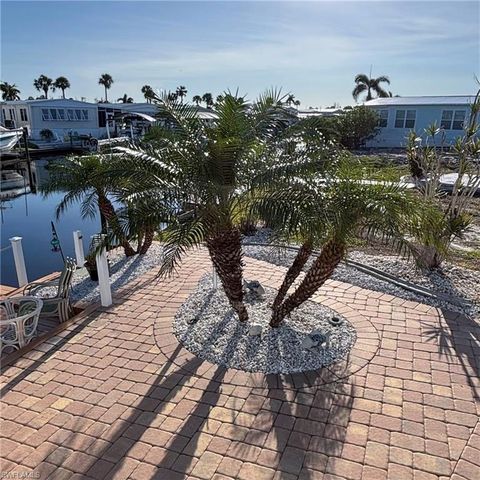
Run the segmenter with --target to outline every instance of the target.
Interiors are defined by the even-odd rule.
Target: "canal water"
[[[21,236],[28,278],[31,281],[55,271],[62,270],[63,264],[61,252],[52,250],[52,234],[51,221],[53,221],[64,255],[74,257],[73,231],[78,230],[82,231],[85,253],[88,248],[91,235],[97,233],[100,229],[100,221],[98,217],[91,219],[81,219],[79,204],[73,205],[57,220],[54,210],[65,194],[59,193],[53,194],[46,198],[40,193],[30,193],[7,200],[3,198],[0,203],[1,211],[1,249],[0,262],[1,274],[0,283],[5,285],[18,286],[12,250],[4,248],[10,245],[10,237]],[[39,159],[34,162],[34,170],[39,186],[48,179],[48,163],[50,159]]]

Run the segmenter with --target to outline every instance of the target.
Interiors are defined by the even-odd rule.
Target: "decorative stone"
[[[309,336],[306,336],[302,341],[302,346],[304,349],[309,350],[317,346],[318,344],[318,342],[313,339]]]
[[[329,319],[329,323],[333,326],[340,326],[343,322],[344,321],[340,318],[336,316],[334,316]]]
[[[249,327],[249,329],[248,334],[251,336],[257,336],[261,335],[262,331],[262,326],[257,324],[251,324]]]
[[[260,297],[265,294],[265,290],[264,288],[259,281],[255,280],[251,281],[244,281],[244,286],[252,293],[259,297]]]

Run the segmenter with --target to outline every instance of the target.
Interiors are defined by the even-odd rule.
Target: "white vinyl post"
[[[25,263],[22,245],[22,237],[11,237],[10,240],[12,248],[16,270],[19,287],[26,285],[28,281]]]
[[[75,253],[76,257],[77,265],[80,268],[84,267],[85,262],[84,251],[83,242],[83,238],[82,234],[80,230],[78,230],[73,232],[74,244]]]
[[[105,307],[112,305],[112,296],[110,282],[107,259],[106,253],[106,249],[102,248],[99,252],[96,257],[96,263],[98,275],[99,283],[100,296],[101,300],[101,305]],[[106,235],[102,235],[102,242],[105,236]]]

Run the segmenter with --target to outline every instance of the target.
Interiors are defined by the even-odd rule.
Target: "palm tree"
[[[203,94],[202,99],[203,103],[204,101],[207,107],[208,108],[212,107],[214,103],[212,94],[207,92],[208,93]]]
[[[0,86],[0,90],[2,93],[2,99],[6,101],[11,101],[20,100],[20,91],[15,84],[10,84],[6,82],[1,82]]]
[[[216,98],[216,103],[219,103],[223,101],[224,97],[223,95],[218,95]]]
[[[295,96],[293,94],[289,94],[286,99],[285,102],[288,106],[291,106],[295,101]]]
[[[195,95],[192,99],[193,103],[194,102],[198,107],[199,105],[202,101],[202,97],[198,95]]]
[[[338,157],[326,162],[320,176],[307,181],[291,182],[281,188],[277,187],[257,201],[255,208],[282,235],[289,239],[295,238],[302,240],[302,245],[292,265],[287,273],[273,305],[273,311],[270,325],[277,328],[286,316],[310,298],[330,277],[340,262],[345,256],[349,246],[360,237],[370,239],[377,238],[381,234],[382,238],[391,240],[400,250],[410,248],[404,235],[418,215],[417,201],[409,191],[400,186],[380,183],[373,185],[364,181],[371,177],[372,172],[356,160]],[[317,246],[320,246],[320,252],[296,289],[285,299],[286,294]]]
[[[179,97],[181,101],[182,105],[183,103],[183,97],[185,97],[186,96],[188,92],[185,86],[178,86],[176,90],[177,97]]]
[[[48,99],[48,92],[50,88],[51,88],[53,84],[53,80],[50,78],[42,74],[38,78],[34,80],[33,84],[35,88],[39,91],[43,91],[45,99]]]
[[[167,94],[168,96],[169,101],[173,102],[177,100],[178,98],[178,94],[175,92],[170,92]]]
[[[117,189],[107,174],[109,167],[110,157],[99,155],[90,155],[79,157],[69,157],[58,162],[50,162],[49,179],[41,188],[43,195],[48,196],[59,191],[66,192],[63,198],[56,208],[57,219],[70,207],[76,207],[77,202],[81,202],[80,211],[83,218],[94,217],[98,208],[102,221],[102,231],[107,232],[107,225],[124,249],[126,256],[134,255],[135,251],[130,244],[123,232],[114,205],[109,197],[116,195]]]
[[[213,126],[204,123],[198,115],[197,107],[172,101],[165,94],[158,102],[159,111],[157,116],[166,120],[170,128],[155,127],[157,134],[154,148],[149,151],[142,147],[121,165],[116,168],[132,178],[132,183],[138,193],[164,187],[165,179],[171,178],[172,203],[183,206],[164,233],[165,248],[161,274],[168,274],[174,270],[188,249],[205,243],[216,271],[232,307],[241,321],[247,321],[248,315],[243,300],[241,235],[238,226],[241,219],[247,187],[254,172],[267,170],[265,152],[275,137],[273,132],[287,124],[282,115],[287,116],[280,105],[280,92],[272,91],[263,95],[251,105],[242,98],[227,92],[217,108],[217,121]]]
[[[53,84],[53,89],[59,88],[62,92],[62,98],[65,98],[65,90],[71,87],[69,80],[65,77],[61,76],[57,78]]]
[[[113,77],[109,74],[105,73],[100,76],[100,77],[98,81],[98,84],[103,85],[105,90],[105,102],[108,102],[108,97],[107,92],[111,87],[114,82]]]
[[[153,98],[155,97],[155,93],[153,89],[150,85],[144,85],[141,90],[141,91],[144,95],[145,99],[146,99],[147,103],[151,103]]]
[[[355,78],[356,85],[352,93],[353,98],[354,98],[356,102],[361,93],[367,92],[365,100],[368,101],[373,99],[372,92],[375,93],[379,97],[387,97],[391,96],[388,92],[381,87],[380,83],[385,83],[390,84],[390,79],[386,76],[381,76],[377,78],[370,78],[364,74],[358,74]]]
[[[127,97],[129,96],[125,93],[123,96],[117,99],[117,102],[126,103],[133,103],[134,101],[132,97]]]

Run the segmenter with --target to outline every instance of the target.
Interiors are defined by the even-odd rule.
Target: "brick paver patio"
[[[212,269],[204,251],[198,251],[188,257],[176,277],[156,283],[150,273],[116,295],[114,307],[95,309],[5,367],[1,377],[2,389],[1,430],[2,475],[15,479],[30,472],[30,478],[53,479],[126,479],[303,480],[383,480],[480,479],[479,369],[480,325],[467,318],[417,303],[331,281],[315,297],[345,314],[358,331],[358,340],[347,361],[326,370],[306,374],[277,376],[245,373],[202,362],[181,347],[171,332],[172,317],[204,272]],[[284,269],[246,258],[246,276],[277,287]]]

